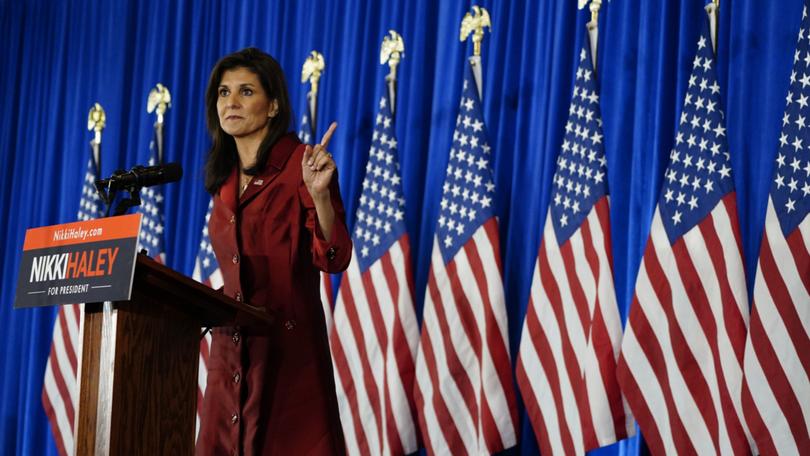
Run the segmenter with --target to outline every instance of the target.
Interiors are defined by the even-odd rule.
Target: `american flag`
[[[810,209],[810,115],[810,22],[805,4],[793,65],[766,215],[765,224],[755,281],[749,337],[745,348],[743,404],[746,419],[759,450],[764,454],[807,454],[810,450],[810,302],[810,220],[806,217]]]
[[[618,369],[619,382],[653,454],[744,454],[750,452],[740,401],[743,355],[747,329],[748,307],[734,184],[732,178],[713,49],[706,20],[698,42],[673,148],[636,283],[635,293],[624,334]]]
[[[138,210],[143,216],[138,243],[138,251],[145,249],[149,255],[162,264],[166,263],[164,243],[164,222],[162,186],[151,186],[142,190],[141,203]],[[148,162],[149,166],[157,166],[160,162],[161,152],[159,148],[161,144],[157,136],[161,130],[160,126],[155,126],[155,136],[150,143],[150,157]]]
[[[213,198],[209,203],[202,232],[199,251],[196,258],[194,270],[192,275],[193,279],[205,284],[214,289],[218,289],[224,285],[222,274],[215,257],[208,233],[208,223],[210,219],[213,208]],[[200,353],[198,375],[198,393],[196,427],[196,432],[199,432],[200,420],[204,395],[207,384],[207,366],[209,357],[211,342],[211,335],[208,331],[200,343]]]
[[[404,216],[405,201],[403,195],[393,118],[387,96],[382,95],[380,101],[354,230],[352,260],[340,287],[334,313],[334,323],[330,339],[334,364],[340,411],[348,452],[352,454],[398,455],[416,452],[418,443],[413,397],[414,358],[419,338],[419,330],[414,308],[409,238],[406,231]]]
[[[329,332],[332,325],[332,305],[333,299],[331,275],[325,272],[321,272],[320,288],[321,302],[323,307],[327,331]],[[300,122],[298,134],[299,140],[305,144],[313,144],[315,136],[315,129],[309,114],[309,107],[306,106]]]
[[[546,218],[544,233],[535,267],[529,304],[523,328],[516,370],[517,380],[542,454],[582,454],[586,450],[613,443],[634,433],[634,423],[625,406],[615,375],[616,363],[621,342],[622,327],[616,300],[612,272],[608,190],[598,89],[587,43],[581,51],[565,134],[553,181],[553,199]]]
[[[74,426],[79,393],[78,384],[78,361],[81,349],[80,330],[83,318],[83,304],[60,306],[53,331],[53,340],[45,371],[42,395],[43,405],[60,455],[69,455],[74,453]],[[98,171],[94,156],[99,145],[92,143],[94,149],[87,164],[77,218],[82,221],[103,217],[101,203],[94,186]]]
[[[517,420],[507,336],[508,331],[501,272],[498,228],[494,206],[495,191],[491,162],[493,157],[487,141],[480,100],[470,66],[466,64],[463,88],[443,189],[438,225],[433,241],[433,250],[424,307],[422,330],[416,365],[417,388],[415,392],[420,427],[425,445],[431,454],[474,454],[493,453],[515,445]]]

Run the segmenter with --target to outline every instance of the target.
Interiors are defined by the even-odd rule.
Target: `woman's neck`
[[[263,136],[252,135],[248,137],[233,138],[236,145],[236,151],[239,156],[239,165],[241,169],[247,169],[256,164],[256,158],[259,154],[259,147],[262,142]]]

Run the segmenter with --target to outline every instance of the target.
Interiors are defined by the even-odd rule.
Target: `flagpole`
[[[595,73],[596,72],[597,66],[598,38],[598,19],[602,1],[600,0],[591,0],[589,8],[591,13],[591,20],[587,24],[591,54],[592,64]]]
[[[103,129],[106,127],[106,114],[100,103],[96,102],[90,109],[88,115],[88,130],[94,132],[94,136],[90,143],[92,158],[95,168],[95,176],[99,176],[101,171],[101,142]],[[78,304],[80,310],[78,322],[79,324],[79,342],[78,347],[73,347],[77,358],[77,365],[79,368],[76,374],[76,392],[81,391],[83,357],[82,342],[84,338],[85,325],[84,324],[84,304]],[[58,318],[66,318],[66,311],[67,307],[60,308],[56,324],[59,324]],[[73,429],[78,429],[79,423],[79,414],[75,413],[73,423]],[[79,211],[81,215],[82,208]],[[52,344],[56,343],[52,340]]]
[[[102,106],[96,101],[89,111],[88,116],[88,130],[94,132],[94,137],[90,142],[91,149],[97,173],[101,171],[101,144],[102,132],[106,125],[106,114]]]
[[[472,33],[472,38],[474,46],[473,56],[469,57],[469,61],[472,68],[479,96],[482,100],[482,84],[481,53],[481,42],[483,39],[485,27],[489,27],[491,32],[491,23],[488,11],[484,8],[476,5],[472,7],[472,12],[467,12],[461,22],[460,37],[460,41],[465,41]]]
[[[713,0],[704,7],[709,17],[710,28],[710,32],[713,50],[716,55],[717,47],[717,34],[718,26],[719,4],[719,0]]]
[[[394,116],[396,107],[396,95],[397,67],[404,55],[404,42],[401,36],[395,30],[389,30],[389,34],[383,38],[380,54],[380,64],[389,64],[389,72],[385,78],[387,85],[391,112]]]
[[[322,54],[313,49],[303,64],[301,82],[303,83],[310,82],[310,89],[307,94],[307,98],[310,117],[311,129],[313,136],[313,141],[316,132],[317,120],[317,100],[319,80],[325,68],[325,61]]]
[[[167,87],[159,83],[149,92],[147,103],[147,113],[156,112],[157,119],[154,125],[156,146],[157,148],[158,165],[163,164],[163,133],[164,115],[167,109],[171,107],[171,95]]]

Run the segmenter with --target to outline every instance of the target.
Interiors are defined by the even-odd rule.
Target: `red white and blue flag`
[[[492,153],[487,141],[480,98],[470,65],[465,64],[463,87],[443,189],[438,224],[433,241],[432,256],[424,307],[421,336],[416,365],[416,400],[423,441],[430,454],[477,454],[494,453],[515,445],[517,421],[508,339],[508,327],[501,271],[498,228],[494,207],[495,191],[492,168]]]
[[[81,326],[83,318],[83,304],[60,306],[54,326],[52,344],[45,371],[42,395],[43,406],[50,425],[57,449],[62,456],[74,454],[74,429],[79,395],[78,376],[79,361],[81,349]],[[104,213],[101,202],[94,185],[99,171],[95,161],[96,150],[92,150],[86,168],[77,218],[82,221],[103,217]],[[97,149],[99,145],[94,145],[93,149]]]
[[[675,140],[636,283],[635,293],[624,334],[618,369],[619,382],[647,443],[654,454],[745,454],[750,451],[741,405],[742,366],[748,319],[748,303],[738,222],[736,198],[712,44],[706,20],[698,42]]]
[[[522,333],[516,371],[517,381],[542,454],[582,454],[587,450],[613,443],[634,433],[634,422],[624,403],[615,372],[621,341],[622,327],[614,290],[608,190],[598,89],[588,44],[581,50],[565,133],[553,181],[553,200],[548,211],[531,287],[531,293]]]
[[[810,221],[807,216],[810,211],[810,129],[810,25],[805,4],[782,122],[782,127],[766,214],[764,231],[755,280],[751,320],[744,361],[745,383],[743,393],[743,407],[748,425],[761,454],[810,454]]]
[[[413,303],[413,283],[409,241],[404,218],[405,201],[403,195],[393,115],[387,96],[383,94],[380,99],[353,235],[352,260],[342,280],[334,312],[334,323],[330,337],[341,418],[349,454],[376,455],[401,455],[415,452],[418,448],[415,406],[413,401],[414,359],[419,339],[419,331]]]

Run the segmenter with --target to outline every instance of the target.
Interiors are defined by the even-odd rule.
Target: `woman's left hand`
[[[337,126],[337,122],[333,122],[318,145],[313,146],[307,145],[303,157],[302,164],[302,173],[304,182],[309,192],[313,199],[329,198],[329,186],[336,169],[336,165],[331,155],[326,148]]]

